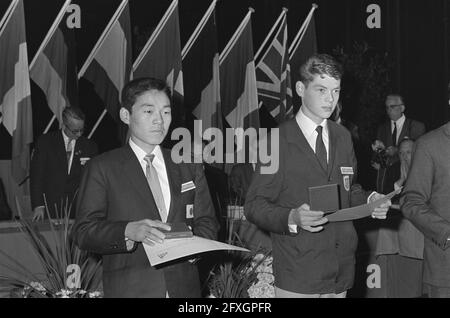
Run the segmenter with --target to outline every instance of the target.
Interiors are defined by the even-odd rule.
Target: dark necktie
[[[150,154],[143,159],[147,162],[146,173],[146,177],[152,193],[160,215],[163,222],[166,222],[167,218],[167,213],[164,199],[162,191],[157,172],[152,163],[156,155]]]
[[[325,145],[323,141],[323,135],[322,137],[323,127],[319,125],[316,129],[316,130],[318,134],[316,141],[316,156],[320,164],[325,171],[327,171],[328,167],[327,160],[327,151]]]
[[[392,134],[392,138],[393,146],[396,146],[397,142],[397,126],[395,121],[394,124],[394,129]]]

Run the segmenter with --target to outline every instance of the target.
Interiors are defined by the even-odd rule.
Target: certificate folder
[[[184,238],[188,238],[193,237],[193,233],[191,229],[184,223],[169,223],[167,224],[171,226],[171,231],[167,231],[162,229],[159,230],[165,234],[165,239]]]
[[[330,184],[316,187],[309,187],[309,193],[310,209],[313,211],[321,211],[325,213],[333,213],[339,210],[340,206],[339,197],[338,184]]]

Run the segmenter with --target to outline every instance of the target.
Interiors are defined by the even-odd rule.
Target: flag
[[[45,95],[48,106],[56,117],[61,125],[62,123],[62,111],[67,107],[74,106],[78,106],[78,90],[77,67],[75,40],[74,30],[67,27],[64,18],[67,9],[72,1],[68,0],[65,3],[37,53],[30,66],[30,77],[38,87],[42,90]]]
[[[9,16],[1,27],[0,32],[0,72],[2,79],[0,82],[0,101],[1,123],[12,137],[12,174],[17,183],[23,182],[28,174],[30,158],[30,145],[33,141],[32,112],[28,63],[23,0],[13,0],[12,4],[13,8]]]
[[[106,112],[117,122],[119,122],[119,113],[121,102],[121,96],[122,90],[130,78],[132,62],[131,27],[129,5],[128,0],[123,0],[85,63],[79,74],[79,78],[83,78],[92,84],[96,93],[104,103],[105,111],[97,123],[98,125]]]
[[[178,0],[174,0],[168,9],[134,64],[132,78],[151,77],[166,80],[173,93],[173,102],[177,111],[181,114],[182,110],[181,106],[184,94],[182,66],[180,36],[179,21],[178,4]]]
[[[252,8],[247,15],[221,55],[220,60],[220,73],[222,112],[227,122],[232,128],[237,129],[259,128],[259,110],[257,96],[257,91],[253,45],[251,21]],[[238,136],[237,143],[238,159],[246,149],[240,147],[246,144],[243,136]],[[250,139],[250,143],[254,142]]]
[[[293,43],[289,52],[290,56],[290,68],[293,73],[291,79],[293,83],[299,80],[299,70],[302,64],[306,62],[308,58],[317,53],[317,42],[315,22],[314,13],[315,9],[317,9],[317,5],[314,5],[305,21],[303,26],[299,33],[300,39],[297,43]],[[300,97],[296,94],[294,94],[293,99],[296,106],[295,112],[296,110],[297,112],[301,104]]]
[[[219,56],[217,38],[217,29],[215,17],[215,10],[216,0],[215,0],[208,10],[183,51],[183,64],[185,89],[184,102],[187,108],[191,110],[194,116],[202,122],[202,131],[194,132],[203,137],[203,132],[210,128],[218,128],[222,131],[222,115],[220,103]],[[204,139],[209,139],[207,135]]]
[[[274,27],[278,26],[269,34],[268,39],[272,37],[274,38],[262,56],[256,67],[256,73],[259,102],[263,104],[277,123],[281,123],[292,116],[292,93],[290,75],[288,47],[288,35],[286,10],[283,11],[280,17],[282,20],[275,23]]]

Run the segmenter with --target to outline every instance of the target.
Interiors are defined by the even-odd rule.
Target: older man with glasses
[[[37,141],[33,154],[31,164],[31,198],[33,210],[33,220],[38,221],[47,216],[45,209],[47,205],[51,218],[57,218],[64,217],[67,212],[72,219],[74,216],[75,206],[75,202],[74,198],[78,188],[84,165],[93,157],[98,153],[97,145],[92,141],[82,136],[85,128],[85,116],[79,108],[71,107],[66,107],[62,114],[62,129],[42,136]]]

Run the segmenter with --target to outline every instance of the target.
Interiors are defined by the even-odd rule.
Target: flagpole
[[[289,49],[290,59],[292,59],[292,55],[293,57],[295,51],[298,47],[301,42],[302,38],[303,38],[304,32],[307,28],[308,27],[313,15],[315,10],[318,8],[318,4],[313,3],[312,8],[309,13],[303,24],[292,43]]]
[[[255,56],[255,62],[259,57],[259,56],[269,40],[273,35],[274,32],[276,28],[280,23],[280,22],[286,15],[288,11],[288,9],[283,7],[282,12],[277,20],[273,26],[271,30],[261,46]]]
[[[107,110],[105,109],[102,113],[100,117],[91,131],[88,137],[88,139],[91,139],[93,135],[106,115],[107,114]]]
[[[4,28],[9,20],[12,13],[17,6],[19,1],[20,0],[13,0],[8,8],[5,13],[0,22],[0,35],[1,35],[4,29]]]
[[[148,51],[151,47],[163,28],[168,19],[178,4],[178,0],[174,0],[169,7],[158,25],[141,52],[133,65],[131,74],[133,74],[136,70],[144,58]]]
[[[198,37],[215,8],[218,0],[213,0],[210,6],[207,10],[205,14],[193,33],[188,41],[182,51],[182,60],[184,60],[185,56],[186,56],[197,39]]]
[[[230,40],[225,48],[222,52],[219,59],[219,63],[222,64],[222,63],[229,53],[234,45],[235,45],[236,41],[249,21],[251,17],[251,15],[256,11],[251,7],[250,6],[249,11],[238,28],[235,33]]]
[[[121,14],[126,6],[128,2],[128,0],[123,0],[110,21],[99,39],[94,48],[81,69],[78,75],[78,78],[81,79],[84,75],[88,68],[92,62],[100,47],[103,43],[105,39],[113,25]]]
[[[37,60],[37,59],[44,49],[46,45],[47,45],[64,16],[66,12],[68,7],[71,3],[71,0],[66,0],[66,1],[59,13],[57,17],[46,36],[40,47],[34,57],[30,65],[30,69],[32,69]]]

